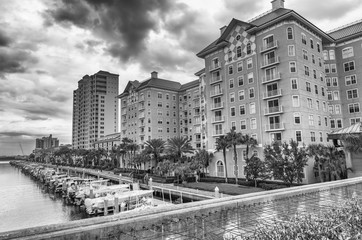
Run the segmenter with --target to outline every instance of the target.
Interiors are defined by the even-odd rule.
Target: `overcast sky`
[[[272,8],[269,0],[104,0],[0,0],[0,155],[21,154],[19,142],[27,155],[35,148],[35,138],[50,135],[59,138],[61,144],[71,143],[72,110],[72,91],[77,88],[77,82],[86,74],[95,74],[99,69],[119,74],[121,93],[129,80],[143,80],[149,77],[151,71],[156,70],[161,78],[179,81],[183,83],[196,79],[194,73],[202,68],[204,63],[194,55],[219,36],[219,28],[229,23],[232,18],[246,21]],[[326,1],[306,0],[286,0],[285,7],[294,10],[325,31],[359,20],[362,10],[362,0],[330,0]]]

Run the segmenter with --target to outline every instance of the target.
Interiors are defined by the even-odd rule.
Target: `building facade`
[[[47,149],[57,147],[59,146],[59,140],[57,138],[53,138],[51,133],[49,136],[50,137],[46,137],[38,138],[36,140],[35,149]]]
[[[201,110],[200,86],[199,79],[183,85],[178,82],[158,78],[158,72],[152,72],[150,78],[140,82],[136,80],[128,83],[123,93],[119,95],[121,102],[121,133],[123,137],[127,137],[132,140],[143,148],[146,141],[153,139],[161,139],[165,141],[174,137],[187,137],[192,140],[192,146],[196,149],[202,149],[201,121],[202,119]]]
[[[106,135],[119,132],[118,125],[118,120],[119,104],[117,98],[118,94],[119,76],[105,71],[100,71],[95,74],[90,76],[86,74],[78,83],[78,88],[73,93],[73,115],[72,144],[74,149],[89,149],[94,147],[94,143]]]
[[[100,138],[96,141],[94,143],[94,148],[97,149],[104,149],[108,151],[109,152],[115,147],[119,146],[121,143],[121,134],[119,133],[113,133]]]
[[[271,10],[247,22],[233,19],[229,25],[221,28],[220,37],[196,55],[205,60],[204,90],[207,108],[206,115],[209,122],[207,126],[208,138],[208,149],[215,149],[216,138],[233,129],[249,135],[258,140],[259,145],[252,153],[262,156],[263,146],[274,141],[287,141],[293,139],[306,144],[316,143],[327,144],[327,135],[332,130],[361,120],[360,103],[361,99],[358,93],[361,89],[362,84],[358,84],[357,79],[362,76],[357,66],[361,66],[361,23],[356,27],[347,30],[343,28],[328,34],[318,28],[294,11],[284,8],[284,0],[273,0]],[[223,177],[227,166],[229,177],[233,177],[234,168],[231,150],[227,154],[228,163],[225,164],[221,153],[215,153],[214,160],[210,166],[210,174]],[[244,177],[245,155],[245,146],[239,146],[238,151],[238,175]],[[316,177],[313,170],[313,161],[305,169],[304,183],[316,182]]]

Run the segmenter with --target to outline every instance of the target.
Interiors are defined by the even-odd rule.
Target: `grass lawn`
[[[199,183],[194,182],[190,182],[182,185],[184,187],[214,192],[216,185],[219,189],[219,192],[224,194],[233,195],[238,195],[257,192],[265,191],[264,189],[258,188],[245,186],[232,184],[222,183],[202,182],[197,182]]]

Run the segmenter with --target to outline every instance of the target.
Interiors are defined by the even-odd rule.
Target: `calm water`
[[[0,162],[0,232],[15,230],[25,228],[58,223],[62,223],[87,217],[85,213],[78,206],[71,206],[64,204],[62,198],[49,193],[39,184],[29,176],[25,175],[18,169],[12,166],[7,162]]]

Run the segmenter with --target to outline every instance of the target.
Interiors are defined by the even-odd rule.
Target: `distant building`
[[[78,89],[75,90],[73,94],[73,119],[72,144],[74,149],[88,149],[93,148],[94,143],[108,134],[116,133],[119,131],[118,126],[118,113],[119,105],[117,97],[118,93],[119,75],[110,73],[105,71],[100,71],[95,74],[90,76],[86,74],[78,83]]]
[[[100,139],[95,142],[94,143],[94,148],[97,149],[104,149],[108,151],[111,151],[114,146],[119,146],[121,142],[121,134],[119,133],[113,133],[100,138]]]
[[[36,144],[35,148],[38,149],[47,149],[57,147],[59,146],[59,140],[57,138],[53,138],[52,135],[51,133],[49,137],[36,138]]]

